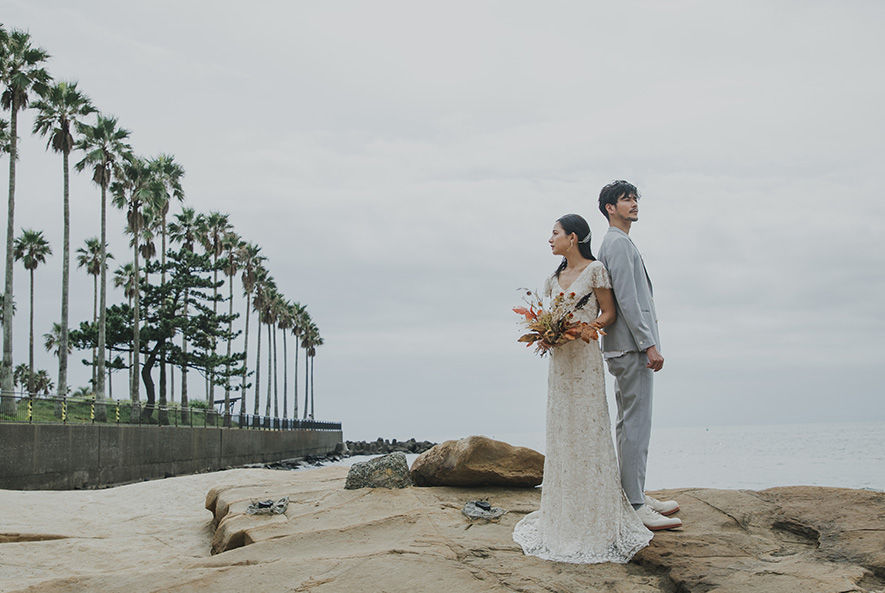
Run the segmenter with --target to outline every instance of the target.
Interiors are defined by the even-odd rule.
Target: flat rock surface
[[[106,490],[57,492],[0,491],[0,591],[133,593],[167,591],[356,592],[584,592],[588,591],[645,592],[856,592],[885,591],[885,493],[828,488],[794,487],[754,491],[689,489],[658,492],[660,498],[676,498],[682,506],[679,515],[687,525],[680,531],[658,532],[649,546],[627,565],[568,565],[524,556],[510,536],[515,523],[539,505],[540,489],[451,487],[344,490],[347,467],[330,467],[302,472],[244,469],[140,483]],[[509,511],[497,521],[470,523],[460,511],[469,500],[486,500]],[[285,515],[253,516],[244,513],[251,501],[287,497],[291,500]]]

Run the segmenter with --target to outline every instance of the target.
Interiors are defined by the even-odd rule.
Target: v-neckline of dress
[[[589,268],[593,265],[594,261],[591,261],[578,275],[570,284],[568,288],[564,288],[559,281],[559,276],[556,277],[556,282],[557,284],[563,292],[568,292],[570,288],[574,286],[574,285]]]

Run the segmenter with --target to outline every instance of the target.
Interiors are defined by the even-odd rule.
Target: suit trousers
[[[627,352],[620,356],[606,359],[609,371],[615,376],[615,394],[618,409],[616,427],[617,449],[622,487],[629,502],[634,506],[644,504],[644,489],[651,427],[653,388],[653,371],[645,367],[648,361],[645,352]]]

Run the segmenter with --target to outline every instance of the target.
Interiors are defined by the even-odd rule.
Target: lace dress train
[[[540,510],[530,513],[515,526],[513,538],[527,554],[547,560],[572,563],[628,562],[638,550],[646,546],[652,537],[627,500],[621,486],[607,406],[601,351],[597,342],[586,343],[577,340],[554,349],[549,363],[546,429],[546,453]],[[591,293],[593,287],[611,287],[608,273],[600,262],[592,262],[568,289],[580,296]],[[588,303],[575,314],[582,321],[591,322],[598,314],[598,303],[592,295]],[[546,296],[563,291],[554,276],[545,285]]]

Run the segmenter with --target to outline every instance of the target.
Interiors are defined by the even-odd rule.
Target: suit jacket
[[[603,263],[610,273],[616,306],[617,319],[605,329],[607,335],[602,338],[602,351],[644,351],[652,345],[659,345],[658,328],[652,286],[639,251],[626,233],[615,227],[610,227],[601,244],[597,258]]]

